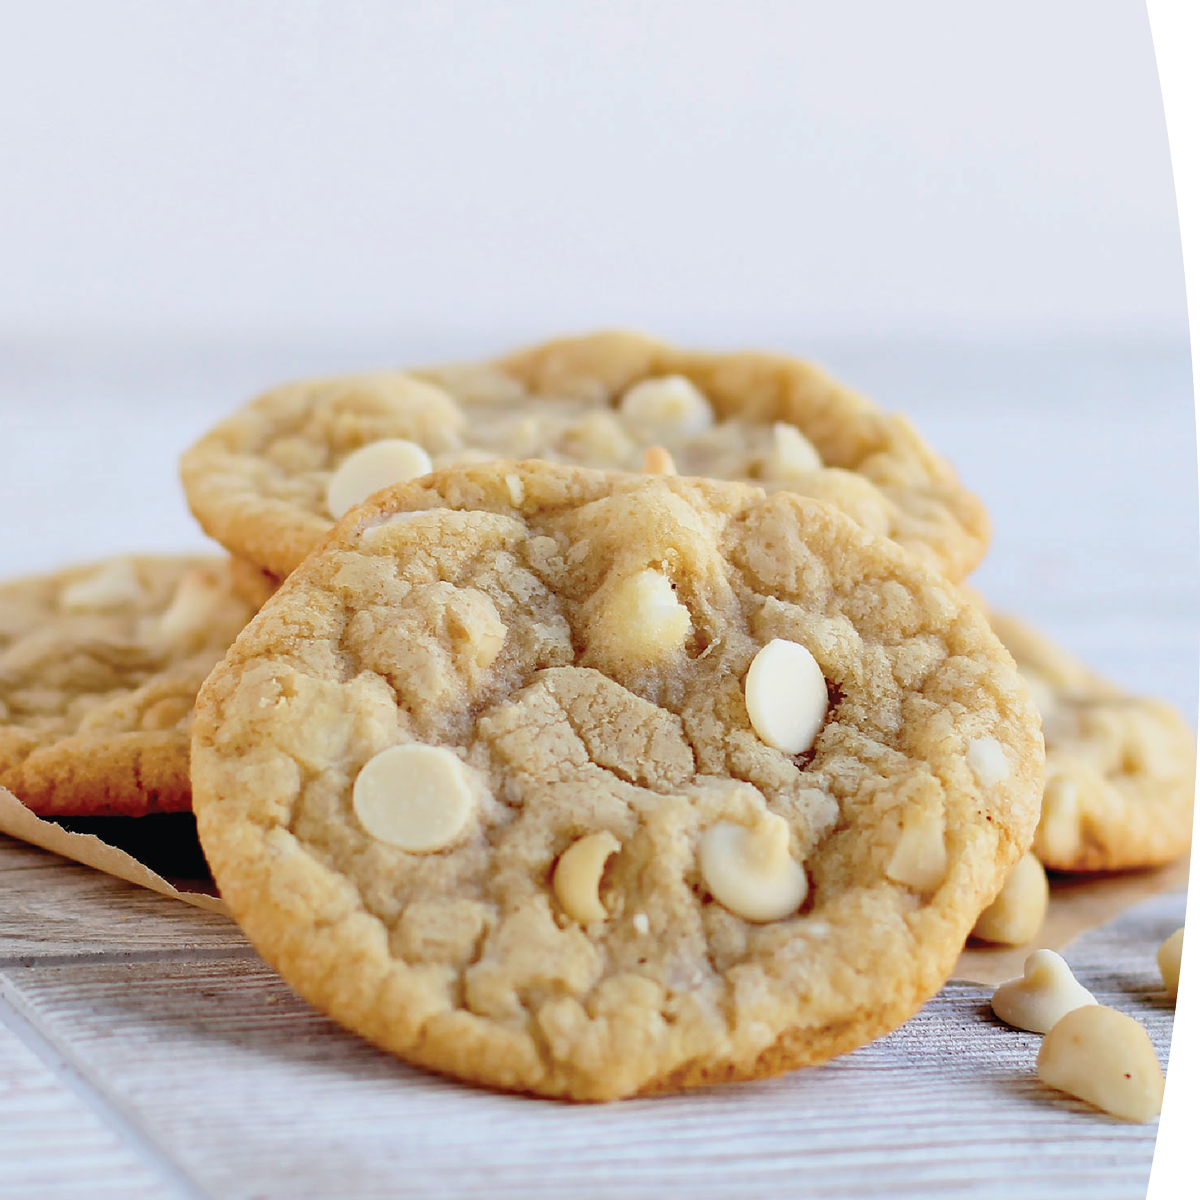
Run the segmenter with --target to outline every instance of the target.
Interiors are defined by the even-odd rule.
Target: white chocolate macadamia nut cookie
[[[45,816],[140,815],[190,810],[189,749],[192,708],[200,685],[255,610],[233,587],[229,560],[200,557],[139,556],[117,558],[0,584],[0,782],[35,812]]]
[[[492,361],[401,372],[382,372],[284,385],[252,401],[204,436],[182,459],[182,476],[189,503],[204,529],[234,554],[281,578],[293,570],[347,508],[378,489],[442,467],[502,459],[540,459],[591,467],[745,480],[826,500],[872,531],[892,538],[952,580],[963,578],[982,559],[990,532],[981,502],[962,488],[949,465],[931,450],[903,417],[888,415],[808,363],[768,353],[691,353],[634,333],[605,333],[554,341]]]
[[[1190,844],[1195,785],[1195,739],[1192,731],[1177,710],[1161,700],[1128,695],[1099,676],[1025,624],[1007,615],[990,613],[991,625],[1028,681],[1042,716],[1046,753],[1046,776],[1042,815],[1033,848],[1038,858],[1050,870],[1079,872],[1138,868],[1163,864],[1183,855]]]
[[[942,578],[830,507],[789,493],[688,477],[611,473],[537,462],[504,462],[438,471],[381,493],[352,511],[264,606],[204,688],[192,748],[198,829],[223,897],[255,945],[301,993],[343,1023],[413,1062],[500,1088],[593,1100],[768,1075],[848,1051],[905,1020],[944,982],[973,923],[1033,836],[1042,774],[1041,740],[1027,690],[983,618]],[[969,745],[984,737],[1002,747],[1008,771],[984,785],[966,760]],[[780,645],[804,649],[798,674],[789,651],[760,695],[748,680],[761,655]]]

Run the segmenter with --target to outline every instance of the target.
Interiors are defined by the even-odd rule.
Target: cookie
[[[231,556],[228,563],[231,586],[237,596],[256,611],[270,598],[278,588],[280,580],[270,573],[243,559]]]
[[[808,363],[763,353],[706,354],[683,351],[639,335],[612,333],[556,341],[494,361],[405,373],[381,373],[292,384],[266,393],[217,426],[184,455],[181,472],[190,507],[205,529],[234,554],[282,578],[295,568],[345,510],[377,489],[439,467],[493,458],[543,459],[596,467],[641,470],[647,449],[661,446],[682,474],[754,481],[832,502],[871,531],[889,536],[954,581],[965,576],[983,557],[989,534],[985,510],[903,417],[885,414]]]
[[[0,584],[0,781],[34,811],[45,816],[130,815],[190,809],[188,760],[191,713],[198,688],[254,611],[233,594],[226,564],[218,559],[191,557],[125,557]]]
[[[1043,810],[1033,848],[1047,869],[1072,872],[1100,871],[1155,866],[1177,859],[1190,845],[1195,783],[1195,742],[1193,733],[1176,709],[1161,700],[1128,695],[1015,617],[992,612],[990,618],[994,631],[1010,652],[1029,683],[1042,716],[1046,750],[1046,777]]]
[[[192,746],[198,832],[222,894],[252,942],[301,994],[344,1024],[416,1064],[498,1088],[593,1101],[769,1075],[848,1051],[906,1020],[946,979],[972,925],[1034,834],[1044,765],[1035,709],[1007,653],[949,583],[827,505],[785,492],[686,477],[630,475],[526,461],[442,470],[381,493],[349,514],[260,611],[201,690]]]

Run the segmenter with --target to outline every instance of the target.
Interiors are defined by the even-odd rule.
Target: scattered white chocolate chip
[[[1083,1100],[1119,1118],[1135,1122],[1147,1122],[1160,1112],[1165,1088],[1164,1075],[1147,1032],[1135,1019],[1108,1006],[1090,1005],[1066,1013],[1047,1033],[1037,1057],[1037,1075],[1045,1084]]]
[[[676,375],[641,380],[622,395],[618,408],[621,414],[632,423],[653,429],[682,434],[692,434],[702,432],[712,424],[713,414],[707,399],[688,378]]]
[[[383,439],[363,446],[345,459],[330,478],[326,495],[326,504],[330,515],[337,519],[378,490],[424,475],[432,469],[430,457],[420,445],[404,439]]]
[[[784,422],[776,422],[774,426],[772,452],[768,467],[770,477],[778,479],[792,478],[821,468],[822,464],[819,453],[795,425]]]
[[[109,562],[63,589],[59,598],[60,607],[67,612],[92,611],[116,607],[136,601],[142,592],[133,563],[127,559],[117,559]]]
[[[510,501],[514,506],[518,507],[523,503],[525,495],[525,489],[523,481],[520,476],[514,472],[505,475],[505,482]]]
[[[645,569],[630,576],[615,581],[598,597],[600,601],[592,619],[589,641],[602,648],[620,647],[622,652],[640,661],[654,661],[670,654],[683,645],[691,627],[690,611],[678,599],[669,579],[661,571]]]
[[[1165,987],[1172,998],[1177,998],[1179,985],[1184,933],[1184,929],[1180,928],[1173,933],[1160,947],[1157,953],[1157,961]]]
[[[760,649],[751,663],[745,679],[745,701],[750,722],[757,736],[768,745],[789,754],[801,754],[811,747],[824,722],[828,706],[828,695],[826,682],[819,666],[808,649],[799,643],[776,638]]]
[[[644,936],[649,933],[650,926],[647,914],[640,912],[633,915],[632,920],[633,927],[638,935]]]
[[[973,739],[968,743],[966,754],[967,762],[980,784],[989,787],[1001,782],[1010,775],[1010,763],[1002,745],[994,737],[986,736]]]
[[[441,850],[459,839],[476,805],[466,765],[449,749],[415,744],[393,746],[372,757],[359,772],[353,787],[353,808],[361,824],[371,836],[410,852],[421,853]]]
[[[922,892],[934,891],[945,877],[947,865],[944,818],[938,811],[921,810],[904,816],[901,833],[886,869],[887,876],[894,881]]]
[[[669,452],[663,447],[655,445],[647,448],[643,456],[642,471],[647,474],[676,475],[676,467],[673,459]]]
[[[609,831],[600,831],[579,838],[560,856],[553,875],[553,887],[559,902],[569,918],[582,924],[605,920],[608,914],[599,897],[599,884],[608,858],[620,849],[620,842]]]
[[[786,820],[777,814],[764,813],[754,829],[730,822],[720,821],[702,833],[699,846],[699,865],[704,882],[716,900],[735,915],[752,922],[770,922],[786,917],[797,910],[807,896],[808,882],[804,868],[792,858],[789,849],[789,829]]]
[[[1034,854],[1026,853],[1012,868],[998,896],[980,915],[972,931],[973,936],[989,942],[1013,945],[1021,945],[1033,940],[1042,926],[1048,906],[1049,886],[1044,868]]]
[[[1036,1033],[1046,1033],[1067,1013],[1082,1006],[1096,1005],[1095,997],[1074,978],[1069,966],[1061,956],[1049,949],[1039,949],[1025,959],[1023,976],[1003,983],[994,992],[991,1002],[994,1014],[1007,1024]]]

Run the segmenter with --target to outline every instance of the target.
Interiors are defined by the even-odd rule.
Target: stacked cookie
[[[301,994],[380,1045],[432,1068],[492,1086],[590,1100],[761,1076],[821,1061],[906,1020],[942,984],[982,911],[994,936],[1023,937],[1029,885],[1045,875],[1026,855],[1066,869],[1137,865],[1167,858],[1186,847],[1192,766],[1191,736],[1174,715],[1155,703],[1132,702],[996,617],[997,630],[958,585],[981,559],[987,544],[987,514],[904,419],[887,414],[803,362],[768,355],[685,353],[649,339],[617,334],[562,340],[491,363],[318,381],[273,390],[213,429],[183,461],[184,486],[197,519],[234,557],[188,568],[177,584],[152,590],[148,564],[111,564],[52,580],[10,585],[3,598],[26,588],[34,599],[0,629],[0,780],[41,811],[70,811],[32,785],[37,758],[96,734],[125,739],[132,755],[151,734],[178,748],[192,733],[191,784],[200,835],[223,896],[255,945]],[[37,638],[55,622],[72,622],[69,675],[39,710]],[[208,675],[192,714],[159,707],[159,675],[188,673],[183,704]],[[195,618],[196,570],[206,573],[210,617]],[[149,788],[143,810],[187,796]],[[1132,849],[1119,824],[1137,820],[1144,835]]]

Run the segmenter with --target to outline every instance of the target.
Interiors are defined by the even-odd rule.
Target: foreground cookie
[[[1029,627],[1011,616],[991,613],[991,624],[1029,682],[1043,719],[1047,767],[1043,811],[1033,849],[1046,867],[1063,871],[1090,871],[1147,867],[1168,862],[1185,853],[1190,842],[1195,785],[1195,744],[1193,734],[1176,710],[1161,700],[1130,696],[1103,679]]]
[[[210,558],[120,558],[0,585],[0,783],[42,815],[142,814],[190,808],[188,764],[191,708],[201,683],[251,615],[252,609],[233,595],[225,563]]]
[[[886,415],[809,364],[772,354],[694,354],[633,334],[605,334],[556,341],[495,362],[408,373],[381,373],[293,384],[268,392],[219,425],[183,456],[182,475],[191,508],[206,530],[236,555],[282,578],[295,568],[344,511],[376,490],[440,467],[494,458],[545,459],[598,467],[640,470],[648,447],[664,447],[682,474],[755,481],[833,502],[870,531],[889,536],[953,580],[963,578],[982,558],[988,539],[988,522],[980,501],[962,489],[949,465],[931,451],[904,418]]]
[[[1029,843],[1036,821],[1043,763],[1036,714],[1008,655],[952,586],[829,507],[789,494],[697,479],[620,475],[532,462],[443,471],[388,491],[352,513],[266,604],[201,691],[192,749],[197,827],[223,896],[255,945],[302,994],[339,1020],[413,1062],[497,1087],[592,1100],[768,1075],[847,1051],[901,1023],[945,980],[975,919]]]

